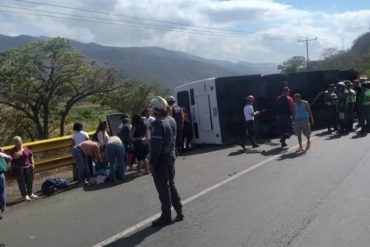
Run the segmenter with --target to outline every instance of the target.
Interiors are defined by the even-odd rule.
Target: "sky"
[[[237,62],[241,61],[258,63],[267,62],[279,63],[293,56],[306,56],[306,44],[297,40],[316,39],[309,42],[309,55],[312,60],[320,59],[323,52],[326,48],[348,49],[359,35],[369,31],[370,25],[370,4],[367,0],[339,1],[321,0],[186,0],[63,0],[56,1],[45,0],[0,0],[0,34],[12,36],[25,35],[54,37],[60,36],[88,43],[93,42],[104,45],[124,47],[158,47],[185,52],[206,58]]]

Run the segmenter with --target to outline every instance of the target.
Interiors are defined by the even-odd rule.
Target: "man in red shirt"
[[[292,121],[292,117],[294,110],[294,103],[293,99],[290,95],[289,97],[290,91],[289,87],[284,87],[283,90],[282,95],[278,97],[275,105],[276,107],[276,115],[279,134],[280,138],[281,146],[282,148],[287,146],[286,141],[293,133]]]

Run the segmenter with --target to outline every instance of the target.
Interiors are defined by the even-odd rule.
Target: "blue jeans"
[[[0,174],[0,211],[4,211],[6,208],[6,185],[5,176],[4,174]]]
[[[78,179],[80,183],[84,182],[85,176],[88,180],[90,177],[90,173],[88,161],[88,156],[87,158],[79,147],[74,147],[72,151],[72,155],[77,165],[78,173]]]
[[[106,154],[107,161],[109,162],[110,172],[110,177],[112,181],[116,181],[117,177],[119,178],[117,179],[122,179],[124,175],[126,170],[124,158],[125,156],[125,149],[123,145],[124,144],[116,143],[108,143],[105,150]],[[117,172],[116,170],[117,167]]]

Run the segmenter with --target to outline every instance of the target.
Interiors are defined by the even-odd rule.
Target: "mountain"
[[[140,82],[156,81],[162,86],[170,89],[187,82],[213,77],[252,74],[268,74],[277,72],[277,65],[270,63],[259,64],[243,62],[234,63],[226,61],[206,59],[182,52],[169,50],[157,47],[113,47],[105,46],[94,43],[81,43],[70,39],[71,46],[99,64],[108,67],[113,67],[124,77]],[[49,39],[46,37],[34,37],[22,35],[16,37],[12,37],[0,35],[0,51],[25,45],[36,40],[44,40]]]

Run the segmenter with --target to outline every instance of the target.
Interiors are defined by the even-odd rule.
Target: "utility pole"
[[[306,39],[302,40],[299,40],[298,38],[298,42],[305,42],[306,44],[306,50],[307,56],[306,54],[307,63],[306,61],[307,69],[307,73],[309,70],[309,51],[308,44],[309,44],[308,42],[317,40],[318,39],[317,37],[310,39],[309,40],[307,36]]]

